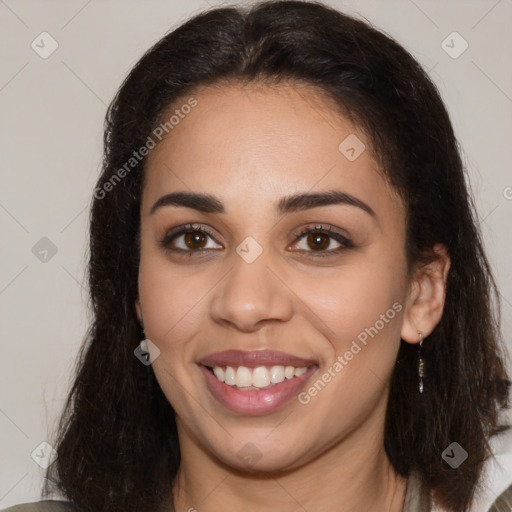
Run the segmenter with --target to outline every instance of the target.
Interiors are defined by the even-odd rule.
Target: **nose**
[[[252,332],[256,331],[266,324],[273,322],[286,322],[293,316],[293,306],[292,293],[288,287],[276,276],[277,272],[269,266],[269,262],[262,256],[252,263],[248,263],[236,255],[234,265],[227,275],[215,289],[211,302],[211,315],[215,322],[232,327],[244,332]]]

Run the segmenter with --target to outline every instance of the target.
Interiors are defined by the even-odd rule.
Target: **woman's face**
[[[379,172],[365,136],[317,93],[300,85],[274,87],[233,85],[226,88],[202,88],[193,97],[197,103],[193,108],[180,109],[190,98],[173,107],[182,113],[170,132],[148,156],[141,210],[141,250],[138,312],[142,314],[147,337],[161,352],[152,365],[160,386],[176,412],[182,453],[201,454],[234,467],[271,470],[296,468],[348,439],[381,443],[389,380],[398,351],[408,291],[405,252],[405,215],[404,206]]]

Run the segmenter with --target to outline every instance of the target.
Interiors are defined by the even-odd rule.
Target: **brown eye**
[[[192,250],[203,249],[207,241],[206,236],[202,233],[198,231],[188,231],[184,236],[184,241],[187,247]]]
[[[309,253],[310,256],[334,256],[345,250],[350,249],[355,247],[354,243],[347,237],[329,227],[317,226],[314,228],[307,228],[298,235],[297,240],[291,247],[293,250],[297,250],[304,253]]]
[[[307,238],[307,242],[309,247],[313,250],[324,250],[328,248],[330,243],[330,238],[328,235],[321,233],[310,233]]]
[[[164,237],[160,242],[161,246],[167,250],[191,254],[213,249],[222,249],[221,245],[217,243],[213,235],[206,228],[201,226],[187,225],[173,230]]]

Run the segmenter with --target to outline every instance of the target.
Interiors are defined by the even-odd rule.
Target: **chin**
[[[305,454],[297,452],[298,443],[290,440],[285,444],[276,437],[272,443],[267,439],[260,442],[256,440],[256,436],[252,436],[248,435],[243,437],[241,441],[235,442],[231,439],[229,445],[219,451],[219,445],[215,444],[216,450],[212,455],[222,462],[221,463],[237,471],[254,474],[265,473],[281,472],[293,469],[299,467],[307,462]]]

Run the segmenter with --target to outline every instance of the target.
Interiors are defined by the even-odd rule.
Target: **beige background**
[[[2,338],[0,414],[1,450],[0,507],[38,499],[43,471],[31,458],[32,451],[44,441],[51,440],[51,432],[66,395],[74,359],[86,329],[88,317],[84,268],[87,248],[87,210],[101,161],[104,110],[128,71],[147,48],[169,30],[194,13],[221,2],[201,0],[185,1],[55,0],[51,2],[22,0],[0,0],[0,82],[2,186],[0,193],[1,242],[3,254],[0,281],[0,302],[2,310]],[[464,151],[486,244],[501,290],[503,309],[503,331],[512,349],[512,281],[511,270],[512,170],[512,68],[509,61],[512,44],[512,0],[434,1],[421,0],[355,1],[326,1],[345,12],[363,16],[401,42],[429,70],[446,101]],[[455,30],[470,46],[455,60],[440,45]],[[59,44],[57,50],[45,60],[30,45],[39,43],[44,30]],[[33,247],[39,242],[45,250],[43,237],[50,239],[57,252],[33,254]],[[453,52],[462,49],[463,41],[451,35]],[[51,48],[49,39],[45,39],[45,51]]]

